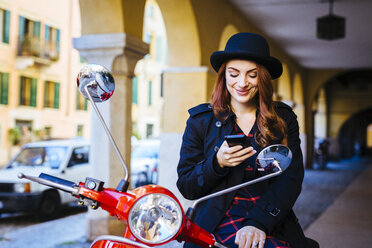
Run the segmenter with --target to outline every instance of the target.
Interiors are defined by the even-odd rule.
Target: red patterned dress
[[[236,232],[246,225],[244,225],[245,218],[248,214],[250,209],[256,204],[256,201],[261,198],[252,188],[248,186],[237,190],[236,194],[232,202],[230,208],[226,212],[223,218],[220,223],[217,227],[214,233],[215,236],[218,241],[231,248],[236,248],[238,247],[235,243]],[[272,236],[267,236],[265,243],[264,248],[288,248],[289,244]],[[247,181],[249,176],[252,172],[253,168],[257,155],[256,154],[243,162],[246,166],[245,171],[244,181]],[[249,140],[252,147],[253,146],[256,151],[258,151],[258,144],[254,140],[254,134],[257,129],[256,122],[247,136]],[[243,134],[243,133],[237,124],[235,124],[235,134]]]

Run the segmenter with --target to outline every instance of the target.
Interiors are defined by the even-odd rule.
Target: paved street
[[[367,247],[372,241],[372,214],[368,209],[372,202],[372,160],[356,159],[337,163],[330,163],[325,171],[306,170],[302,193],[295,206],[295,211],[298,216],[307,236],[319,241],[322,248]],[[85,212],[48,222],[18,228],[14,227],[7,230],[1,229],[1,218],[0,222],[0,248],[16,248],[20,247],[37,248],[88,248],[90,243],[85,241]],[[174,242],[165,247],[181,247],[178,243]]]

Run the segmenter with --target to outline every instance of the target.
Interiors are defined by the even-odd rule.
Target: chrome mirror
[[[115,84],[114,79],[109,70],[100,65],[92,64],[88,64],[83,67],[78,74],[77,79],[77,85],[81,94],[89,100],[99,119],[121,163],[125,173],[124,180],[122,180],[116,190],[122,192],[127,191],[129,185],[128,178],[129,175],[127,167],[123,158],[114,139],[101,114],[95,103],[96,102],[103,102],[109,99],[113,94],[115,88]]]
[[[100,65],[92,64],[88,64],[83,67],[78,74],[77,79],[77,85],[81,93],[85,98],[90,99],[86,92],[85,87],[86,85],[91,98],[94,102],[102,102],[108,100],[113,94],[115,88],[115,84],[114,79],[110,72],[107,69]]]
[[[276,163],[282,170],[282,171],[286,170],[290,164],[292,160],[292,153],[290,149],[288,147],[281,144],[274,144],[276,145],[271,145],[263,149],[258,155],[256,159],[256,163],[258,167],[265,171],[271,171],[272,169],[277,170]]]

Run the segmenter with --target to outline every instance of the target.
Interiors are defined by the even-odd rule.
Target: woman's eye
[[[250,74],[249,77],[252,78],[256,78],[257,76],[257,74]]]
[[[231,77],[236,78],[238,75],[239,74],[230,74]]]

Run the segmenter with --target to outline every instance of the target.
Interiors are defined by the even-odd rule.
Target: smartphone
[[[227,135],[225,136],[225,140],[226,140],[230,148],[231,147],[236,146],[236,145],[240,145],[244,148],[249,146],[249,143],[247,137],[243,134],[239,135]]]

